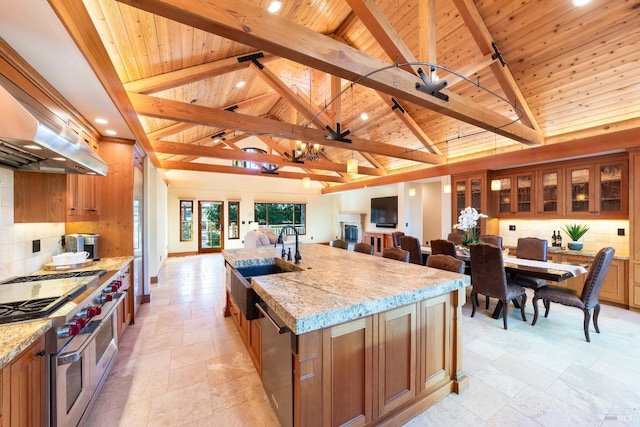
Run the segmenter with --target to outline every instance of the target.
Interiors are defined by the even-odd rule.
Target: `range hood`
[[[108,171],[108,166],[89,145],[71,130],[57,132],[39,121],[17,100],[5,89],[5,88],[0,85],[0,166],[6,166],[16,170],[68,174],[95,174],[105,176]]]

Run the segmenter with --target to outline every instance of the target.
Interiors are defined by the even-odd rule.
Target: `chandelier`
[[[308,144],[297,140],[296,145],[296,149],[299,154],[295,157],[302,158],[306,160],[311,161],[319,160],[321,155],[325,155],[325,151],[323,146],[317,143],[313,144]]]

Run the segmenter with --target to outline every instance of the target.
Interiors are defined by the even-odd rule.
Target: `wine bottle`
[[[557,245],[557,237],[554,229],[552,237],[552,247],[556,247]]]
[[[557,235],[557,240],[556,238],[557,243],[557,246],[560,247],[562,246],[562,237],[560,233],[560,231],[558,231]]]

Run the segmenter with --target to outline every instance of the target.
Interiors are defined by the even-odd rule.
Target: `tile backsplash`
[[[552,233],[559,230],[566,224],[580,223],[588,225],[591,229],[580,239],[584,246],[583,251],[595,253],[603,247],[610,246],[615,248],[617,256],[629,256],[629,220],[575,220],[571,219],[527,220],[516,220],[500,219],[499,224],[499,232],[503,239],[503,244],[507,246],[516,246],[518,237],[536,237],[548,240],[550,246]],[[562,230],[562,245],[566,248],[569,238]],[[624,229],[624,236],[618,236],[618,229]],[[516,231],[509,231],[509,225],[515,225]]]
[[[32,273],[42,268],[44,264],[51,261],[51,256],[61,252],[60,238],[65,232],[65,223],[42,223],[14,224],[14,218],[13,171],[6,168],[0,167],[0,281],[15,276]],[[40,240],[40,252],[32,253],[32,240]]]

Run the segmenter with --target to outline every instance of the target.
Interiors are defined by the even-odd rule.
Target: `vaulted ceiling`
[[[270,1],[219,0],[87,0],[81,1],[49,0],[155,165],[160,168],[260,175],[261,171],[231,166],[239,161],[274,164],[279,177],[300,179],[306,175],[329,188],[382,177],[396,176],[476,158],[491,158],[495,153],[519,152],[524,162],[531,148],[569,141],[640,127],[640,0],[594,0],[586,7],[575,8],[569,0],[284,0],[282,9],[274,15],[266,11]],[[298,141],[324,146],[319,160],[291,163]],[[358,160],[358,174],[347,174],[347,160]],[[263,148],[267,154],[244,152],[243,147]]]

